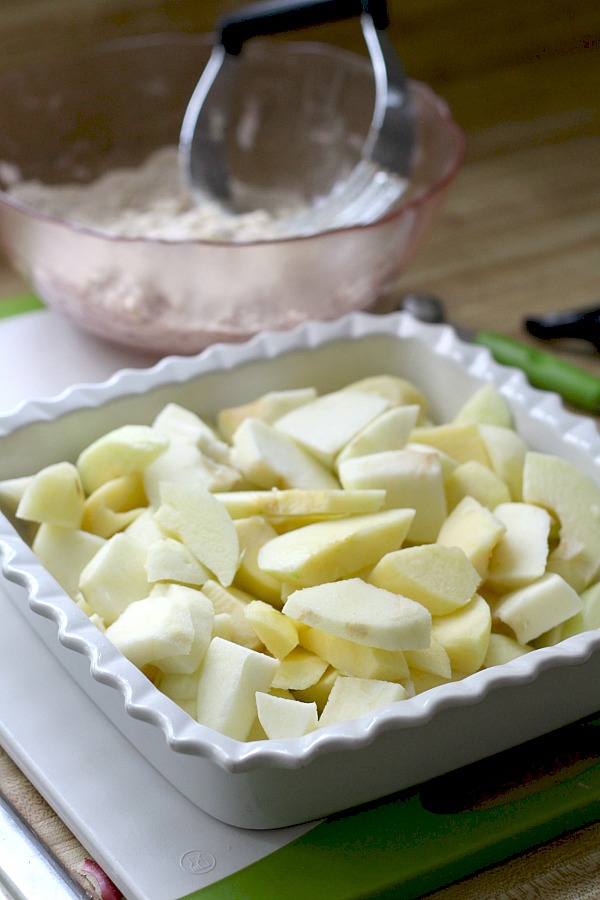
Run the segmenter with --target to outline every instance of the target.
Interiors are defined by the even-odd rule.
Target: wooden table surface
[[[600,4],[592,0],[535,0],[523,4],[501,3],[496,0],[390,0],[393,39],[410,76],[427,82],[447,101],[467,136],[467,158],[432,236],[397,286],[397,292],[420,291],[435,293],[445,300],[449,319],[462,325],[503,331],[540,347],[522,331],[523,316],[600,304]],[[215,14],[241,4],[219,0],[86,0],[85,5],[75,0],[0,0],[0,70],[43,56],[53,56],[118,35],[170,30],[209,31]],[[547,898],[592,897],[600,878],[598,862],[576,869],[568,885],[547,875],[575,859],[589,861],[598,841],[598,830],[595,826],[438,894],[441,899],[536,896]],[[314,37],[363,51],[358,25],[352,22],[320,28]],[[552,346],[556,353],[600,375],[600,357],[586,345],[575,348]],[[0,299],[25,288],[17,275],[0,263]],[[9,761],[2,759],[0,788],[10,783],[15,798],[18,791]],[[542,893],[534,893],[534,872],[543,880]]]

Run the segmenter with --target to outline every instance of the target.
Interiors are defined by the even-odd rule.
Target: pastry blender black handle
[[[220,18],[217,23],[217,40],[230,55],[239,55],[245,41],[255,37],[279,34],[331,22],[340,21],[367,14],[371,16],[376,28],[381,30],[387,27],[388,22],[387,3],[383,0],[297,0],[293,2],[286,0],[265,0],[244,7],[238,11]]]
[[[543,340],[566,339],[575,339],[590,342],[600,353],[600,306],[582,309],[568,310],[562,312],[546,314],[537,318],[529,317],[524,322],[525,328],[533,336]]]

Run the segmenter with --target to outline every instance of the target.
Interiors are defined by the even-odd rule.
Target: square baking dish
[[[84,691],[155,768],[197,806],[223,822],[250,829],[278,828],[316,819],[402,790],[596,712],[600,707],[600,631],[588,631],[496,667],[438,687],[355,720],[322,728],[302,738],[241,743],[200,725],[157,689],[92,623],[43,568],[7,518],[0,516],[0,544],[4,585],[9,598]],[[48,401],[31,401],[0,420],[0,480],[29,474],[53,462],[73,458],[96,437],[122,424],[150,423],[167,402],[176,402],[212,421],[220,408],[244,403],[269,390],[313,386],[322,392],[336,389],[360,378],[385,372],[407,378],[428,397],[431,417],[448,421],[479,385],[494,384],[509,403],[517,430],[532,449],[563,456],[600,483],[600,439],[594,420],[567,412],[557,396],[530,388],[521,372],[496,364],[486,349],[462,342],[449,326],[423,325],[404,312],[382,316],[355,313],[333,323],[307,323],[289,332],[263,333],[241,345],[213,345],[197,357],[169,357],[147,370],[123,370],[102,385],[79,385]],[[57,720],[70,715],[58,696],[53,714]]]

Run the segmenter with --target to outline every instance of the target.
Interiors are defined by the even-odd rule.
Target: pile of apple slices
[[[515,429],[507,402],[491,384],[478,388],[451,421],[435,425],[428,417],[425,398],[408,380],[381,374],[319,396],[313,388],[273,391],[245,405],[221,410],[214,425],[175,403],[167,404],[151,425],[134,424],[114,429],[87,446],[75,461],[53,463],[34,475],[0,482],[0,506],[27,534],[40,561],[101,631],[170,698],[200,722],[239,741],[297,737],[323,726],[351,719],[600,625],[600,485],[560,457],[530,450]]]

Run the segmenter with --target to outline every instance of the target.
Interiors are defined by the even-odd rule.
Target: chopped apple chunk
[[[337,679],[332,689],[319,721],[321,727],[356,718],[395,702],[405,700],[409,694],[404,686],[397,683],[384,682],[371,679],[358,679],[345,676]]]
[[[372,678],[399,682],[409,676],[409,668],[403,651],[384,650],[356,642],[322,630],[308,626],[300,626],[299,631],[300,644],[328,662],[331,667],[340,673],[362,678]]]
[[[84,491],[77,468],[69,462],[59,462],[40,470],[26,485],[17,507],[16,517],[39,523],[45,522],[56,525],[75,528],[81,527],[84,511]]]
[[[593,583],[600,575],[600,485],[570,462],[554,455],[531,451],[526,454],[523,476],[523,500],[543,507],[556,517],[560,526],[560,543],[552,555],[555,560],[564,564],[562,574],[579,592]]]
[[[339,467],[339,477],[344,488],[349,490],[382,489],[386,492],[385,508],[409,508],[414,511],[408,538],[414,543],[434,541],[447,514],[447,508],[441,462],[439,456],[434,451],[426,453],[406,448],[398,451],[384,451],[343,461]]]
[[[275,657],[281,659],[289,656],[299,642],[298,632],[294,621],[263,601],[255,600],[248,603],[244,610],[245,617],[269,652]]]
[[[472,394],[454,417],[454,423],[464,423],[489,424],[509,428],[513,426],[513,417],[509,406],[505,398],[495,386],[490,384],[485,384]]]
[[[519,643],[526,644],[580,612],[583,606],[580,596],[559,575],[547,572],[535,581],[504,595],[494,607],[493,613],[494,619],[510,627]]]
[[[240,406],[223,409],[218,413],[217,420],[218,429],[227,441],[231,441],[235,432],[244,420],[248,418],[259,419],[267,424],[271,424],[284,415],[316,398],[317,392],[314,387],[303,388],[269,392],[254,400]]]
[[[102,618],[106,625],[112,624],[130,603],[144,598],[148,595],[150,588],[145,567],[146,555],[142,546],[130,536],[119,532],[104,543],[82,571],[79,581],[79,588],[82,594],[93,610]]]
[[[244,420],[234,434],[233,439],[232,462],[244,475],[249,482],[261,488],[279,488],[322,489],[329,490],[339,488],[339,483],[331,471],[296,442],[292,437],[259,419],[251,418]]]
[[[483,664],[488,649],[491,630],[491,614],[489,605],[479,594],[475,594],[467,605],[445,616],[434,617],[432,624],[432,635],[447,651],[453,671],[466,675],[476,672]]]
[[[226,586],[232,583],[239,564],[239,541],[233,521],[224,506],[208,491],[202,488],[173,482],[162,483],[161,490],[162,502],[156,513],[156,520],[169,536],[174,536],[183,542],[197,559],[212,572],[221,583]]]
[[[215,636],[211,641],[204,660],[198,684],[197,703],[197,718],[199,722],[229,737],[242,741],[246,740],[257,714],[256,693],[269,691],[279,665],[278,661],[266,655]]]
[[[280,660],[280,665],[273,681],[273,687],[292,691],[299,690],[305,690],[316,684],[324,674],[328,667],[328,663],[315,654],[302,647],[295,647],[288,655]]]
[[[293,438],[302,446],[328,467],[332,468],[336,457],[344,447],[370,422],[382,413],[390,405],[386,399],[375,393],[348,389],[320,396],[290,412],[275,421],[275,427]]]
[[[471,600],[481,581],[480,576],[463,551],[457,547],[447,547],[438,543],[404,548],[387,554],[381,558],[368,577],[369,581],[378,586],[413,599],[427,608],[432,615],[444,615],[465,605]]]
[[[105,482],[123,475],[143,472],[146,467],[168,447],[169,439],[149,426],[141,425],[125,425],[100,437],[81,452],[77,460],[77,466],[85,492],[89,494]]]
[[[302,736],[311,732],[318,726],[318,715],[316,703],[312,702],[303,702],[293,699],[288,699],[257,691],[256,698],[258,717],[267,738],[272,739],[279,739]]]

